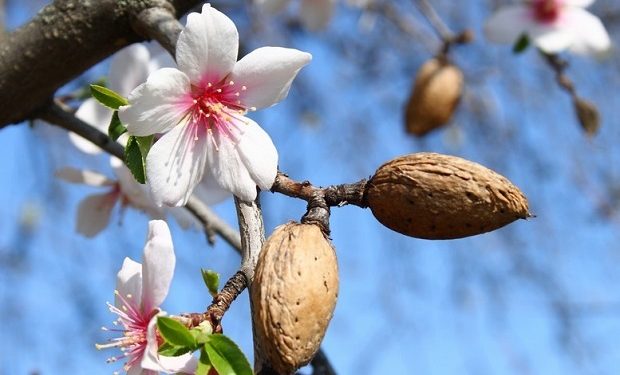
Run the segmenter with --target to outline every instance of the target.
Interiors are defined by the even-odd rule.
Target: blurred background
[[[504,175],[523,190],[536,217],[477,237],[446,241],[414,240],[379,225],[369,210],[347,207],[332,209],[332,237],[338,253],[341,276],[339,302],[322,347],[339,374],[616,374],[620,372],[620,168],[620,128],[617,123],[620,100],[620,60],[617,49],[605,60],[565,55],[571,64],[567,71],[581,96],[595,103],[603,117],[598,135],[588,137],[577,121],[569,96],[557,86],[553,71],[533,48],[515,56],[510,46],[490,44],[481,33],[484,21],[503,1],[458,2],[438,0],[431,3],[453,32],[469,28],[476,34],[473,43],[452,48],[451,59],[465,74],[464,94],[451,124],[420,139],[406,133],[402,116],[416,70],[437,52],[442,44],[412,0],[375,0],[355,5],[339,0],[330,24],[321,32],[309,32],[298,21],[299,1],[292,0],[289,8],[272,17],[245,0],[214,3],[237,23],[241,36],[242,54],[264,45],[293,47],[313,53],[313,62],[302,70],[287,99],[275,107],[250,114],[272,137],[280,153],[280,169],[293,178],[324,186],[367,178],[384,162],[399,155],[422,151],[442,152],[474,160]],[[107,155],[89,156],[74,149],[63,130],[39,122],[3,128],[0,132],[0,346],[0,374],[107,374],[120,369],[122,363],[106,364],[105,359],[117,353],[95,351],[95,345],[111,337],[99,329],[115,320],[104,304],[112,300],[116,274],[125,256],[140,260],[149,218],[136,210],[115,208],[109,228],[92,240],[75,233],[77,207],[81,199],[102,189],[68,184],[54,178],[54,170],[64,166],[94,169],[113,178]],[[163,307],[170,313],[203,311],[211,299],[201,280],[200,267],[216,270],[225,281],[239,266],[239,256],[221,239],[211,248],[199,229],[184,230],[170,219],[177,257],[177,268],[171,291]],[[224,328],[251,359],[252,351],[248,296],[244,291],[224,319]],[[303,215],[306,203],[270,193],[261,194],[267,230]],[[9,32],[28,21],[46,2],[34,0],[3,0],[4,24]],[[598,0],[589,10],[601,17],[614,41],[620,40],[620,4],[612,0]],[[109,63],[107,59],[59,92],[71,92],[105,76]],[[237,226],[232,199],[213,207],[226,221]]]

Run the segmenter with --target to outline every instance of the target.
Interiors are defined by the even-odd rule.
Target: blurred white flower
[[[300,11],[300,19],[305,28],[313,31],[317,31],[325,28],[329,23],[333,13],[336,0],[301,0]],[[270,13],[276,13],[282,11],[288,4],[290,0],[255,0],[256,4]],[[371,0],[364,0],[367,2]],[[361,0],[355,0],[359,2]]]
[[[122,332],[121,337],[112,339],[109,343],[96,345],[97,349],[119,348],[123,354],[119,357],[110,357],[109,362],[125,360],[123,368],[129,375],[167,373],[193,374],[197,364],[196,358],[189,353],[178,357],[170,357],[160,356],[157,351],[161,342],[156,333],[157,316],[166,315],[159,307],[167,296],[174,272],[176,261],[170,231],[165,222],[160,220],[149,221],[149,231],[143,254],[143,264],[126,257],[118,274],[114,305],[107,303],[111,312],[119,316],[112,331]]]
[[[256,185],[262,189],[271,189],[277,172],[278,152],[267,134],[256,122],[244,116],[247,111],[271,106],[285,98],[298,71],[312,59],[310,54],[293,49],[270,47],[259,48],[237,62],[237,55],[239,42],[237,28],[228,17],[206,4],[200,13],[189,13],[186,26],[179,36],[176,51],[176,59],[179,69],[163,68],[151,74],[146,82],[135,89],[129,96],[129,105],[119,108],[119,117],[127,127],[129,133],[138,136],[165,133],[151,148],[146,161],[147,179],[157,205],[183,206],[198,183],[203,177],[246,201],[256,199]]]
[[[523,34],[527,35],[536,46],[546,53],[557,53],[567,49],[575,53],[582,54],[598,55],[603,54],[611,48],[611,42],[608,34],[599,18],[584,9],[595,1],[593,0],[526,0],[518,4],[505,6],[496,11],[485,24],[485,34],[489,40],[500,43],[515,43]]]
[[[123,49],[114,55],[111,61],[109,72],[109,88],[125,97],[136,87],[145,81],[149,74],[163,67],[174,66],[174,59],[161,47],[155,43],[146,44],[133,44]],[[83,102],[75,113],[76,117],[107,134],[109,124],[112,116],[113,111],[103,106],[95,98],[88,98]],[[97,154],[103,152],[100,148],[89,141],[74,133],[69,133],[69,137],[74,145],[83,152],[90,154]],[[118,140],[122,145],[126,145],[127,135],[123,134]]]

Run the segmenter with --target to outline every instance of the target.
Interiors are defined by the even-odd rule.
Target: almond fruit
[[[338,294],[338,267],[334,248],[318,226],[310,224],[289,223],[276,228],[264,245],[256,267],[254,280],[250,289],[256,342],[260,351],[272,368],[279,374],[291,374],[311,360],[318,350],[334,310]]]
[[[517,219],[524,219],[530,216],[527,199],[522,192],[504,177],[489,169],[476,163],[457,157],[432,153],[415,153],[396,158],[382,165],[376,172],[367,185],[365,199],[377,220],[389,228],[405,235],[426,239],[452,239],[475,235],[494,230],[510,223]]]
[[[420,137],[437,128],[447,124],[450,120],[461,96],[463,83],[463,75],[460,69],[445,59],[433,58],[424,63],[418,71],[413,85],[411,94],[406,106],[405,119],[407,132]]]

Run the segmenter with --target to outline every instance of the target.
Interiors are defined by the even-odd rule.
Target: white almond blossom
[[[129,96],[129,105],[119,108],[119,117],[132,135],[146,136],[158,133],[165,133],[151,148],[146,161],[147,178],[156,204],[174,206],[184,205],[201,178],[214,179],[217,185],[231,192],[243,200],[250,201],[256,198],[256,186],[264,190],[272,187],[277,171],[278,154],[269,136],[257,123],[245,116],[247,111],[272,106],[286,97],[292,81],[300,69],[312,60],[310,54],[293,49],[270,47],[259,48],[237,62],[237,54],[239,46],[238,33],[234,23],[225,15],[206,4],[200,13],[189,13],[186,26],[179,36],[176,51],[178,69],[164,68],[152,73],[146,82],[135,89]]]
[[[336,0],[301,0],[300,9],[300,19],[304,27],[313,31],[317,31],[325,28],[329,23],[333,14]],[[282,11],[288,4],[290,0],[255,0],[255,3],[268,12],[275,13]]]
[[[143,264],[126,257],[118,274],[114,305],[107,303],[111,312],[119,316],[112,331],[120,332],[121,336],[110,340],[109,344],[96,344],[97,349],[119,348],[122,352],[122,356],[109,358],[108,362],[125,361],[123,368],[129,375],[155,375],[161,372],[171,373],[194,374],[198,362],[190,353],[176,357],[164,357],[157,353],[161,341],[156,331],[157,316],[166,315],[160,308],[168,293],[176,262],[171,235],[168,227],[164,221],[154,220],[149,222],[149,231],[143,254]]]
[[[515,4],[502,7],[493,14],[485,25],[485,35],[492,41],[500,43],[515,43],[523,34],[527,35],[536,46],[546,53],[557,53],[567,49],[575,53],[582,54],[601,55],[608,51],[612,45],[608,34],[600,19],[584,9],[586,7],[592,4],[595,0],[526,0]]]
[[[104,192],[87,196],[79,203],[76,224],[76,229],[78,233],[90,238],[95,236],[108,226],[113,208],[119,203],[122,211],[126,206],[131,206],[146,213],[152,218],[164,218],[165,214],[162,208],[156,206],[151,199],[147,190],[135,180],[129,171],[118,158],[110,157],[110,164],[116,175],[117,179],[111,179],[97,172],[86,170],[81,170],[69,167],[62,168],[56,171],[56,177],[72,183],[105,188]]]
[[[133,44],[121,50],[112,57],[108,76],[110,89],[126,97],[133,89],[146,80],[149,74],[163,67],[175,66],[172,58],[162,47],[154,43],[146,44]],[[107,129],[114,111],[102,105],[95,98],[87,98],[80,106],[75,114],[78,118],[101,131],[107,134]],[[90,154],[97,154],[103,152],[98,146],[74,133],[70,132],[69,136],[73,144],[83,152]],[[125,145],[127,140],[127,134],[122,134],[118,142]]]

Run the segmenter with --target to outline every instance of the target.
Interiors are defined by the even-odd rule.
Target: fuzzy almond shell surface
[[[333,247],[317,225],[289,223],[276,228],[264,245],[256,267],[255,277],[250,291],[253,308],[253,318],[257,343],[273,368],[280,374],[290,374],[309,362],[317,352],[335,308],[338,294],[338,269],[336,255]]]
[[[458,67],[444,60],[433,58],[423,64],[417,73],[407,105],[405,115],[406,128],[408,132],[419,137],[423,136],[434,129],[441,127],[449,122],[461,97],[463,82],[463,74]]]
[[[518,219],[524,219],[530,216],[527,199],[522,192],[507,179],[492,170],[473,162],[457,157],[433,153],[415,153],[393,159],[380,167],[367,185],[366,198],[374,216],[384,225],[393,230],[409,236],[426,239],[454,239],[480,234],[497,229]]]

